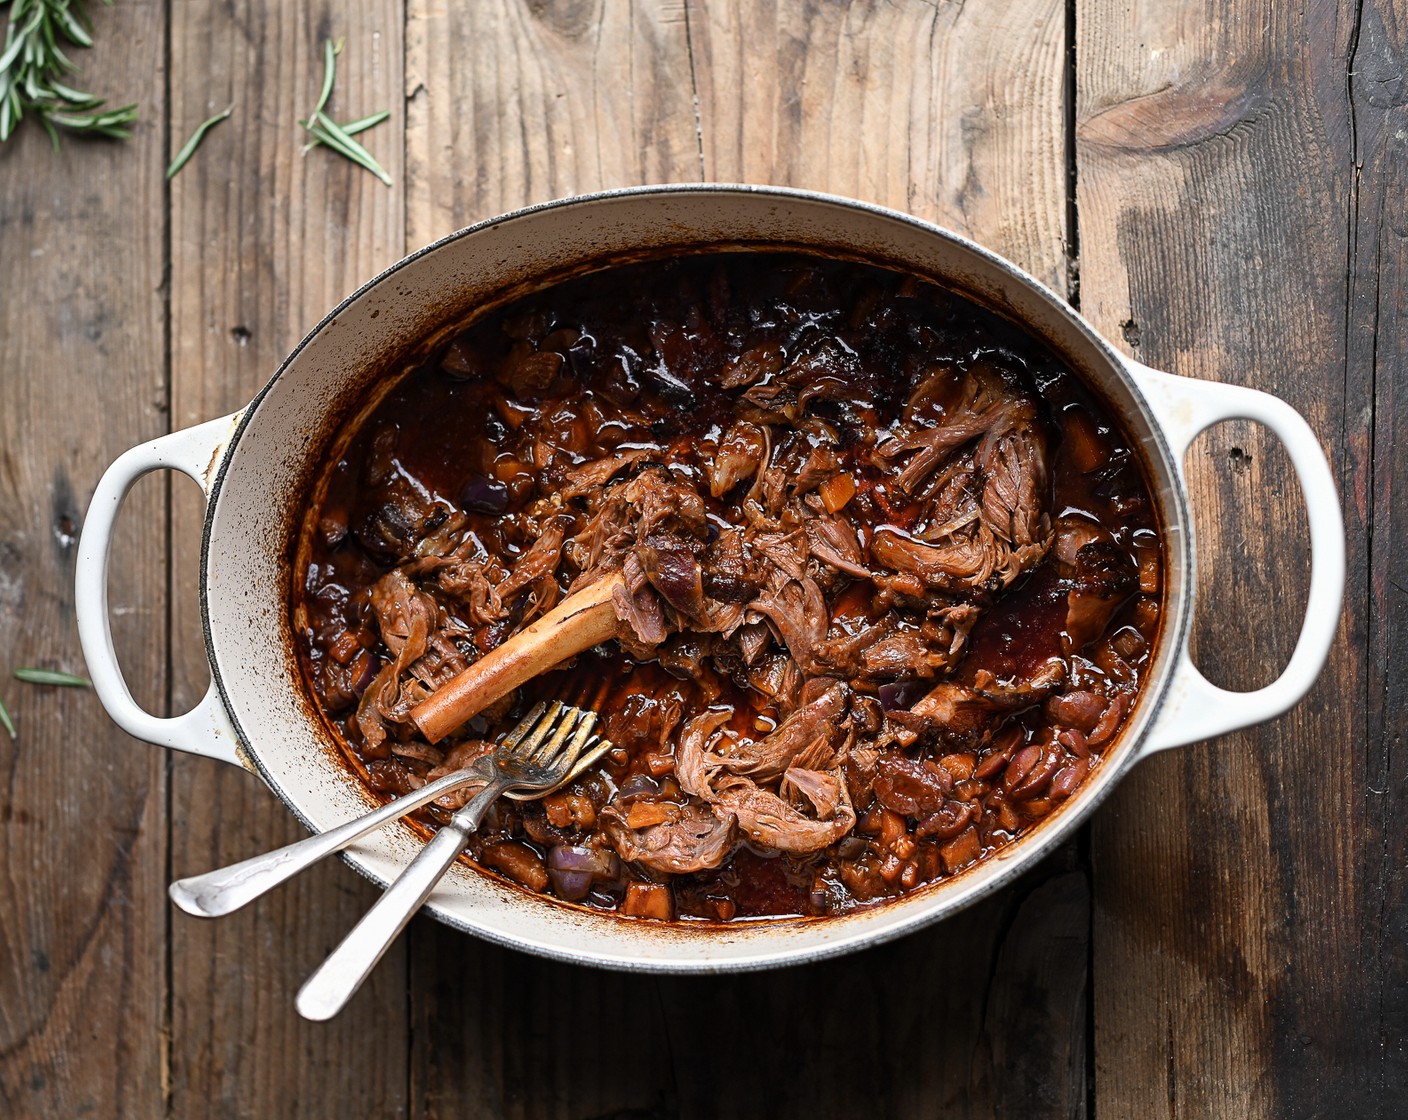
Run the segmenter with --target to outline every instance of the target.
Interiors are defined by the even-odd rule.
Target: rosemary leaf
[[[13,670],[14,678],[26,683],[55,686],[88,688],[92,685],[86,678],[61,671],[33,668],[17,668]]]
[[[325,133],[336,139],[348,156],[374,174],[388,186],[393,185],[390,176],[364,147],[323,112],[319,112],[316,116],[316,122]]]
[[[136,122],[136,104],[112,110],[81,113],[58,112],[48,111],[44,117],[54,125],[77,132],[88,133],[119,139],[126,139],[131,137],[130,125]]]
[[[312,116],[315,116],[324,109],[330,97],[334,84],[336,69],[336,56],[340,53],[345,40],[340,37],[336,44],[330,39],[325,41],[324,48],[324,74],[322,87],[319,99]]]
[[[166,179],[170,180],[182,169],[195,152],[210,129],[231,115],[233,105],[223,112],[211,117],[200,124],[175,157],[166,172]]]
[[[381,123],[390,117],[390,111],[384,110],[339,126],[348,136],[364,131]]]
[[[5,73],[21,52],[26,49],[32,36],[42,20],[44,13],[42,7],[35,10],[33,19],[16,33],[13,22],[10,23],[7,34],[6,49],[0,56],[0,73]]]
[[[373,127],[389,118],[390,111],[382,111],[339,126],[349,137]],[[303,146],[300,153],[305,155],[323,142],[318,139],[314,139]],[[307,128],[307,121],[300,120],[299,124]]]
[[[353,151],[344,145],[340,139],[329,132],[316,122],[311,122],[300,119],[299,124],[305,128],[314,138],[314,146],[322,145],[330,148],[347,158],[356,161],[357,157]]]
[[[100,111],[105,102],[103,98],[76,90],[58,81],[62,75],[78,69],[61,47],[65,43],[88,49],[94,42],[86,21],[85,0],[11,0],[0,62],[0,144],[13,135],[26,113],[38,120],[58,147],[58,131],[126,139],[136,118],[136,105]]]
[[[49,88],[55,96],[67,102],[73,107],[79,109],[93,108],[102,104],[102,99],[89,94],[82,93],[51,79],[49,83]]]
[[[8,733],[12,741],[17,740],[17,734],[15,726],[11,716],[2,699],[0,701],[0,724]]]
[[[86,28],[82,26],[66,6],[56,5],[51,8],[51,18],[61,26],[66,36],[77,45],[87,48],[93,46],[93,41]]]
[[[299,119],[298,123],[313,137],[313,143],[326,146],[373,173],[386,185],[392,185],[391,178],[370,153],[344,127],[337,124],[324,110],[331,96],[336,72],[336,58],[343,48],[345,40],[340,38],[335,42],[327,39],[324,44],[324,75],[318,103],[308,119]],[[368,128],[386,118],[390,113],[381,113],[352,123]]]

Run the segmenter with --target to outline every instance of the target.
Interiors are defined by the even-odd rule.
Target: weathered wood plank
[[[1078,1116],[1085,1114],[1085,985],[1089,932],[1089,884],[1069,848],[1011,888],[936,926],[886,946],[830,962],[760,974],[660,982],[669,1056],[680,1118],[724,1118],[749,1115],[790,1118],[877,1116],[909,1117]]]
[[[179,145],[196,122],[234,102],[236,108],[172,184],[172,287],[173,422],[179,428],[246,404],[291,346],[348,292],[403,253],[402,86],[402,9],[398,0],[367,0],[356,4],[173,5],[172,146]],[[405,956],[394,949],[346,1015],[328,1026],[305,1023],[295,1013],[292,999],[302,981],[374,899],[374,892],[350,870],[331,861],[239,914],[211,924],[172,914],[172,1111],[178,1116],[403,1115],[406,1089]],[[189,874],[240,859],[299,837],[301,827],[255,778],[215,763],[182,757],[172,761],[173,875]],[[173,496],[175,707],[182,708],[198,698],[208,679],[195,598],[201,511],[192,487],[182,486]],[[393,120],[361,137],[397,184],[390,190],[368,173],[325,149],[299,155],[306,137],[296,124],[317,101],[324,39],[346,36],[330,112],[342,121],[390,108]]]
[[[415,1115],[510,1117],[930,1114],[944,1104],[957,1115],[990,1115],[996,1104],[1082,1113],[1085,1100],[1085,987],[1089,908],[1084,876],[1069,851],[1017,887],[946,924],[886,948],[813,968],[725,978],[659,981],[552,965],[478,944],[429,922],[413,926],[413,1094]],[[1016,257],[1049,281],[1065,284],[1064,6],[1044,0],[1008,8],[1009,21],[948,5],[820,7],[690,4],[687,29],[699,99],[704,171],[710,179],[782,183],[852,194],[945,221]],[[417,243],[513,205],[591,187],[691,177],[692,109],[676,78],[690,73],[681,24],[631,8],[636,35],[626,39],[624,10],[554,7],[532,18],[517,4],[451,17],[413,4],[408,35],[409,241]],[[473,168],[447,157],[449,150],[478,154]],[[963,59],[980,56],[989,71],[976,78]],[[642,106],[662,115],[659,123],[641,126]],[[630,1073],[621,1073],[622,1039],[629,1039]],[[1015,1031],[1025,1040],[1020,1061],[1008,1040]],[[591,102],[560,105],[556,91]],[[777,1055],[779,1060],[737,1060],[739,1055]],[[642,26],[656,46],[637,46]],[[605,158],[597,178],[583,172]]]
[[[1062,291],[1066,286],[1065,5],[1041,1],[1001,6],[911,4],[833,6],[690,4],[706,173],[712,179],[770,182],[847,194],[937,220],[1005,254]],[[945,923],[890,946],[830,964],[751,977],[663,985],[682,1116],[728,1116],[756,1110],[759,1101],[775,1115],[991,1115],[1000,1108],[1081,1116],[1086,1101],[1085,983],[1089,924],[1088,890],[1070,849],[1012,889]],[[744,1039],[743,1052],[769,1052],[786,1036],[806,1061],[789,1069],[772,1062],[734,1064],[723,1080],[711,1034],[725,1024]],[[1009,1042],[1014,1031],[1023,1038],[1020,1060]]]
[[[1151,364],[1181,373],[1264,387],[1299,407],[1334,454],[1350,520],[1351,579],[1341,641],[1310,700],[1271,725],[1149,761],[1126,783],[1094,825],[1096,1111],[1119,1115],[1309,1115],[1358,1111],[1377,1095],[1362,1076],[1382,1042],[1371,992],[1373,886],[1363,873],[1384,858],[1365,822],[1384,797],[1371,793],[1365,749],[1364,561],[1370,529],[1360,494],[1369,488],[1370,343],[1346,339],[1346,272],[1370,284],[1378,262],[1350,255],[1345,231],[1355,235],[1352,126],[1346,91],[1357,18],[1353,5],[1263,8],[1209,3],[1131,9],[1113,0],[1077,3],[1077,151],[1082,307],[1095,324]],[[1266,682],[1287,658],[1300,618],[1308,569],[1299,493],[1272,436],[1248,425],[1217,429],[1194,448],[1187,463],[1204,561],[1196,654],[1213,678],[1241,689]],[[1363,178],[1359,189],[1379,195],[1386,183]]]
[[[474,222],[532,202],[641,183],[691,181],[701,177],[683,3],[678,0],[626,4],[500,0],[461,7],[411,0],[407,4],[407,242],[415,248]]]
[[[680,3],[608,4],[539,4],[501,0],[461,9],[411,0],[407,25],[407,241],[413,247],[507,209],[566,195],[638,183],[698,180],[700,161],[684,12]],[[571,1120],[584,1116],[669,1114],[671,1070],[653,982],[553,964],[500,950],[421,918],[411,928],[413,1115],[429,1117],[516,1117]],[[645,1036],[646,1050],[629,1078],[619,1072],[620,1039]],[[577,1014],[585,1009],[591,1028],[582,1031]]]
[[[1408,104],[1402,92],[1408,57],[1408,6],[1401,3],[1365,3],[1360,11],[1348,70],[1356,173],[1351,207],[1346,380],[1356,382],[1346,410],[1374,394],[1372,432],[1355,423],[1345,433],[1339,471],[1353,500],[1346,507],[1356,541],[1356,586],[1362,570],[1367,573],[1367,607],[1356,619],[1367,643],[1368,661],[1354,695],[1365,697],[1365,782],[1362,792],[1369,831],[1350,871],[1361,883],[1359,916],[1363,948],[1362,990],[1368,1016],[1365,1032],[1380,1048],[1366,1051],[1360,1065],[1364,1103],[1402,1111],[1408,1096],[1408,939],[1408,796],[1408,754],[1403,747],[1403,730],[1408,721],[1408,656],[1403,621],[1408,615],[1408,512],[1400,495],[1408,494],[1408,464],[1396,453],[1400,440],[1408,441],[1408,334],[1408,230],[1402,204],[1408,193]]]
[[[0,361],[0,690],[19,728],[16,742],[0,731],[0,1060],[0,1114],[11,1117],[160,1115],[163,1109],[161,1036],[164,1023],[166,791],[162,754],[130,739],[113,725],[90,692],[23,685],[10,678],[13,667],[31,665],[84,671],[73,619],[73,564],[82,517],[99,474],[119,453],[166,430],[163,267],[164,6],[150,0],[94,11],[95,49],[73,52],[87,87],[142,106],[136,134],[129,142],[66,141],[57,155],[38,126],[28,125],[0,151]],[[110,591],[115,639],[128,678],[139,701],[160,712],[166,689],[165,511],[161,484],[150,481],[128,499],[115,546]]]
[[[1065,106],[1066,16],[1064,0],[1028,0],[999,4],[905,2],[811,5],[690,0],[690,16],[707,176],[714,180],[781,184],[841,194],[901,209],[973,236],[1064,293],[1067,283]]]

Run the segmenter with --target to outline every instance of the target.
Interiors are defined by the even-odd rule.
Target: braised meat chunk
[[[397,795],[473,761],[538,699],[590,690],[613,748],[599,768],[537,802],[499,802],[466,853],[475,864],[556,901],[649,920],[711,921],[832,914],[885,901],[961,873],[1060,809],[1099,766],[1135,705],[1160,621],[1161,539],[1140,465],[1104,407],[1057,358],[1009,323],[935,283],[865,265],[783,253],[689,254],[615,266],[519,299],[477,320],[409,371],[336,445],[344,448],[312,487],[291,611],[309,688],[352,766],[381,794]],[[530,681],[462,725],[428,739],[410,713],[528,625],[552,626],[582,591],[595,595],[601,645]],[[468,793],[418,815],[433,830]]]

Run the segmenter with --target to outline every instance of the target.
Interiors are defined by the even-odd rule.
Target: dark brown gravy
[[[1060,807],[1099,764],[1134,705],[1158,630],[1162,584],[1158,521],[1138,459],[1107,410],[1058,359],[1015,326],[942,287],[881,268],[787,254],[735,253],[635,263],[560,284],[486,316],[397,384],[346,441],[346,451],[316,483],[292,609],[307,684],[348,757],[375,791],[395,796],[473,755],[495,727],[508,726],[536,700],[592,681],[606,686],[599,708],[615,749],[599,771],[541,802],[498,802],[468,846],[472,859],[538,892],[633,916],[716,920],[839,913],[919,889],[983,860]],[[610,643],[526,687],[507,705],[433,748],[367,690],[421,693],[504,640],[583,574],[581,537],[617,486],[650,471],[698,497],[708,525],[682,538],[699,565],[708,602],[748,609],[746,627],[767,649],[749,664],[739,635],[684,628],[653,649]],[[757,782],[813,824],[853,812],[854,826],[814,851],[778,851],[738,821],[723,863],[683,874],[619,857],[616,849],[689,811],[729,812],[685,790],[675,769],[683,727],[710,708],[728,714],[712,751],[743,754],[829,686],[845,692],[834,740],[810,774],[848,804],[828,815],[793,788]],[[730,533],[748,538],[750,574],[790,593],[810,581],[825,604],[820,651],[796,656],[785,626],[751,608],[773,592],[734,588],[715,551]],[[1030,549],[980,536],[1006,566],[983,578],[954,575],[957,538],[989,528],[990,506],[1007,492],[993,480],[1018,456],[1013,478],[1034,477],[1039,509],[1001,510],[991,524],[1018,535],[1023,513],[1039,513]],[[400,680],[387,684],[400,618],[373,589],[394,570],[435,612],[430,645]],[[450,585],[448,555],[471,558],[488,587],[500,587],[546,531],[565,538],[549,575],[523,584],[494,611]],[[808,521],[843,521],[854,533],[862,576],[820,559]],[[980,429],[921,470],[895,443],[971,421]],[[769,446],[759,470],[716,492],[729,447],[765,427]],[[812,542],[800,582],[779,573],[763,546],[787,532]],[[625,454],[633,461],[595,488],[562,502],[560,495],[588,464]],[[740,765],[720,785],[752,783]]]

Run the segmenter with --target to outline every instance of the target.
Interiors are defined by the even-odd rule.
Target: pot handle
[[[1310,689],[1324,665],[1338,625],[1345,581],[1345,543],[1342,513],[1335,482],[1321,444],[1304,418],[1285,401],[1255,389],[1170,375],[1125,358],[1127,366],[1155,414],[1170,445],[1180,484],[1184,484],[1184,455],[1194,438],[1213,424],[1228,419],[1249,419],[1269,427],[1283,442],[1297,474],[1307,512],[1311,550],[1311,580],[1304,621],[1293,655],[1279,679],[1262,689],[1236,693],[1211,684],[1189,657],[1186,635],[1176,655],[1177,659],[1164,704],[1142,747],[1141,756],[1211,738],[1272,719],[1294,706]]]
[[[213,680],[200,703],[183,715],[170,718],[155,717],[138,706],[125,683],[113,645],[108,609],[107,578],[112,534],[124,497],[139,478],[158,469],[174,469],[194,479],[208,497],[216,466],[241,414],[235,414],[163,436],[128,450],[114,461],[97,484],[82,530],[76,562],[75,601],[79,638],[96,694],[111,718],[133,737],[158,745],[217,759],[236,765],[245,765],[238,753],[238,739]]]

